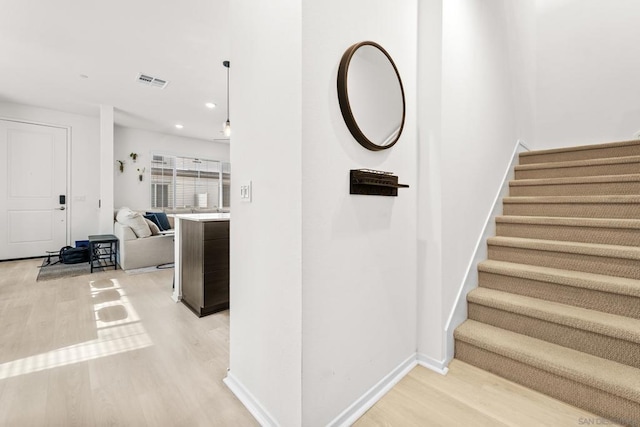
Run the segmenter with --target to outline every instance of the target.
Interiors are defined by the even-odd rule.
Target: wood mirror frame
[[[385,49],[377,43],[370,41],[363,41],[355,44],[349,47],[343,55],[339,66],[337,78],[337,87],[339,103],[343,118],[349,130],[355,139],[364,147],[373,151],[378,151],[390,148],[397,143],[402,133],[404,127],[406,110],[405,97],[402,81],[396,66],[391,57]],[[381,145],[371,140],[363,131],[355,119],[349,98],[348,87],[348,76],[350,63],[355,53],[363,46],[371,46],[377,49],[387,58],[395,73],[400,91],[402,102],[402,108],[401,121],[395,137],[387,144]]]

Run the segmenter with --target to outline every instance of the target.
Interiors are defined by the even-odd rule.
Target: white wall
[[[639,95],[640,55],[638,51],[638,41],[640,37],[640,2],[633,0],[537,0],[537,54],[538,68],[536,89],[537,99],[536,148],[547,148],[633,139],[634,134],[640,130],[640,108]]]
[[[100,125],[97,109],[95,117],[84,116],[30,106],[5,102],[0,102],[0,117],[9,118],[68,127],[71,127],[71,179],[68,197],[68,207],[70,212],[71,244],[74,244],[75,240],[86,240],[88,235],[100,233],[98,219],[100,211],[98,207],[98,202],[100,191],[100,165],[99,161],[100,145]]]
[[[418,214],[418,236],[419,260],[418,293],[419,327],[418,350],[420,359],[436,368],[441,368],[446,356],[446,345],[443,327],[451,312],[506,169],[517,139],[528,140],[533,138],[534,97],[531,93],[532,81],[534,22],[533,0],[514,3],[507,0],[433,0],[420,3],[420,68],[419,89],[420,103],[419,134],[420,200]]]
[[[100,169],[100,207],[99,226],[100,234],[112,234],[114,229],[113,219],[114,203],[114,151],[114,110],[113,106],[107,105],[100,105],[100,152],[99,157]]]
[[[536,52],[537,41],[536,18],[536,0],[522,0],[518,1],[507,1],[503,3],[506,17],[505,28],[507,32],[507,40],[511,80],[515,109],[516,124],[518,135],[531,145],[535,144],[536,138],[535,120],[537,112],[536,78],[538,66]]]
[[[418,169],[418,188],[417,243],[418,269],[416,294],[418,318],[418,352],[420,360],[435,368],[444,368],[443,343],[444,319],[442,301],[442,171],[440,163],[441,156],[442,124],[442,0],[423,0],[418,3],[419,14],[418,19],[418,135],[419,141],[417,149]]]
[[[517,82],[513,70],[508,41],[511,35],[506,6],[508,0],[449,0],[443,3],[443,68],[441,166],[442,178],[443,304],[446,316],[451,308],[490,210],[517,139],[528,140],[528,135],[518,128],[518,110],[520,106],[514,89]]]
[[[327,0],[322,2],[305,0],[302,12],[302,37],[304,49],[302,56],[302,154],[303,354],[303,426],[318,426],[327,424],[416,352],[416,197],[417,192],[416,135],[417,0],[385,2]],[[351,136],[341,116],[336,89],[337,68],[343,53],[351,44],[370,39],[382,45],[394,60],[402,78],[406,97],[406,124],[399,142],[392,149],[376,152],[366,150]],[[410,189],[400,189],[397,197],[349,195],[349,169],[368,168],[395,172],[400,182],[410,184]]]
[[[267,414],[262,415],[284,426],[300,426],[302,414],[301,397],[302,374],[301,357],[302,346],[301,205],[301,154],[302,146],[301,99],[302,77],[301,60],[302,50],[300,33],[301,17],[301,4],[299,0],[275,0],[267,2],[238,0],[230,3],[231,52],[230,91],[232,136],[231,141],[232,184],[231,189],[231,210],[230,317],[230,379],[253,396],[251,400],[258,403]],[[249,203],[239,201],[239,188],[242,182],[252,180],[253,201]]]
[[[229,144],[159,133],[138,129],[115,126],[115,160],[121,160],[125,162],[124,172],[119,172],[118,163],[114,161],[115,185],[115,208],[126,206],[136,210],[144,210],[150,208],[150,166],[153,153],[201,158],[228,162],[230,158],[230,148]],[[144,180],[140,183],[137,169],[144,169]],[[130,156],[133,151],[139,155],[135,163]]]
[[[231,368],[229,377],[252,395],[252,399],[277,422],[284,426],[326,425],[389,373],[415,354],[416,342],[416,219],[416,97],[416,0],[397,3],[341,2],[280,1],[264,6],[248,1],[232,2],[233,56],[231,61],[233,141],[230,148],[233,166],[231,252]],[[376,153],[363,149],[350,135],[340,114],[336,89],[337,67],[345,48],[364,39],[381,43],[392,54],[402,75],[407,96],[407,124],[400,142],[391,150]],[[394,171],[412,188],[400,191],[399,197],[349,196],[349,169],[363,167]],[[253,203],[241,203],[235,193],[243,180],[253,180]]]

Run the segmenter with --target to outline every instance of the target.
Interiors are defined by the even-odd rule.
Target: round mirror
[[[348,128],[356,140],[365,148],[376,151],[389,148],[397,142],[402,132],[405,119],[405,100],[403,86],[397,69],[389,54],[377,43],[368,41],[355,44],[347,49],[343,55],[338,71],[337,87],[340,106],[343,117]]]

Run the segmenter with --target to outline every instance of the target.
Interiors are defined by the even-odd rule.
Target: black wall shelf
[[[350,194],[389,196],[397,196],[398,188],[409,188],[409,185],[398,183],[398,177],[389,172],[365,169],[350,170]]]

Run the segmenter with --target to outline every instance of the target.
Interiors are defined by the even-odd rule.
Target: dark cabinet
[[[200,317],[229,308],[229,221],[201,221],[181,220],[181,266],[182,302],[186,305]]]

